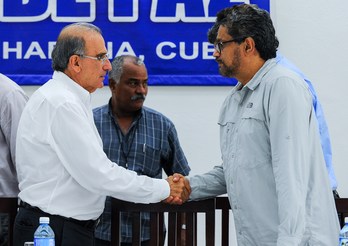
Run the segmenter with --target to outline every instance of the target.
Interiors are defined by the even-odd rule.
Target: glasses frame
[[[91,56],[78,54],[78,56],[80,56],[82,58],[87,58],[99,61],[101,61],[102,65],[104,65],[106,61],[107,59],[108,61],[108,57],[107,54],[101,54],[94,57],[95,56]]]
[[[214,44],[214,48],[220,55],[222,51],[224,49],[224,45],[228,43],[234,42],[238,42],[237,43],[242,41],[246,38],[243,37],[239,37],[241,38],[237,38],[226,41],[221,41]]]

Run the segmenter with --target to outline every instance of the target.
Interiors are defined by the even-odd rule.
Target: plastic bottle
[[[348,217],[345,217],[345,224],[343,228],[341,230],[339,236],[339,246],[348,246]]]
[[[49,217],[40,217],[39,221],[40,225],[39,226],[36,230],[34,234],[34,246],[55,246],[55,235],[52,229],[49,225],[50,219],[49,221]]]

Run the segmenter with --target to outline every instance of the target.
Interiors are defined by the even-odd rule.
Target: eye
[[[136,81],[129,81],[128,84],[129,86],[134,88],[138,86],[138,82]]]
[[[104,60],[108,59],[107,54],[100,54],[95,57],[100,61],[106,61]]]

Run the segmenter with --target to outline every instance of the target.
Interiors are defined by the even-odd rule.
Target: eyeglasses
[[[235,42],[239,42],[243,40],[245,38],[234,38],[236,39],[232,39],[227,41],[221,41],[217,43],[214,44],[214,47],[217,52],[221,54],[221,52],[223,49],[225,44],[228,43]]]
[[[101,54],[94,57],[93,56],[83,55],[78,54],[79,56],[83,58],[87,58],[95,60],[101,61],[102,65],[104,65],[104,64],[108,58],[107,54]]]

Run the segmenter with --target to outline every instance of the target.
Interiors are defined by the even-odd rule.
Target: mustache
[[[146,99],[146,96],[142,94],[137,94],[133,96],[132,95],[131,100],[134,101],[141,99],[144,100]]]

